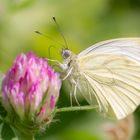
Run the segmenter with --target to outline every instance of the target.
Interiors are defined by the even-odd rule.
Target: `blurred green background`
[[[63,43],[63,40],[60,35],[52,19],[52,15],[56,17],[65,36],[70,49],[74,52],[77,53],[95,43],[105,40],[114,38],[127,37],[140,37],[140,0],[88,0],[86,1],[78,0],[13,0],[0,0],[0,69],[3,73],[10,67],[17,54],[24,52],[32,51],[42,57],[50,57],[48,50],[49,46],[53,45],[57,48],[61,49],[63,47],[48,39],[38,35],[34,33],[35,29]],[[104,130],[106,122],[107,123],[111,121],[102,117],[94,111],[78,112],[63,113],[57,114],[54,121],[47,129],[46,133],[43,134],[36,137],[39,140],[111,140],[108,135]],[[138,108],[135,114],[135,131],[134,136],[131,140],[140,140],[140,109]],[[59,107],[64,106],[70,106],[68,94],[69,92],[63,85],[61,92],[61,96],[58,105]],[[51,58],[54,59],[62,60],[60,51],[56,49],[52,48],[51,51]]]

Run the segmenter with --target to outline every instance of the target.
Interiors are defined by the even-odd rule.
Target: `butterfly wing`
[[[104,113],[105,115],[117,118],[117,119],[121,119],[125,117],[129,114],[133,112],[140,103],[140,38],[125,38],[123,39],[118,39],[106,41],[92,46],[82,52],[78,56],[78,65],[80,73],[80,77],[78,81],[78,87],[81,91],[86,89],[89,95],[89,96],[82,92],[81,92],[86,99],[90,104],[95,104],[92,100],[93,96],[97,102],[99,107],[99,111]],[[85,88],[83,85],[82,81],[88,84]]]

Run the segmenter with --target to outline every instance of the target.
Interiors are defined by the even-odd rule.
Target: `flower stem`
[[[97,106],[74,106],[72,107],[57,108],[56,110],[56,114],[58,112],[63,112],[76,111],[81,111],[92,110],[97,108]]]
[[[18,140],[35,140],[34,136],[30,135],[31,136],[20,135],[19,137],[18,135]]]
[[[25,134],[12,127],[13,130],[15,134],[18,138],[18,140],[35,140],[34,135],[30,133],[29,134]]]

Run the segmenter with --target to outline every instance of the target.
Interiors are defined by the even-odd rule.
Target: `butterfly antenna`
[[[44,34],[39,31],[36,31],[34,32],[40,35],[53,41],[53,42],[57,43],[62,46],[65,47],[65,45],[64,45],[50,37],[50,36]]]
[[[56,25],[58,30],[64,41],[66,49],[67,47],[68,49],[68,45],[64,35],[61,30],[59,25],[58,22],[57,22],[55,17],[53,17],[53,19]]]

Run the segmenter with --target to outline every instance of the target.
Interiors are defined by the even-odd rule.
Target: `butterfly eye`
[[[67,49],[62,49],[62,56],[65,60],[66,59],[71,56],[71,51]]]

